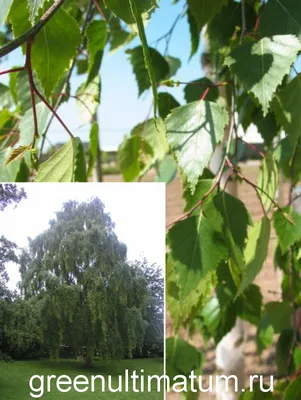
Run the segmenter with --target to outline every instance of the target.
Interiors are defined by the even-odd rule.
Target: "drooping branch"
[[[52,6],[48,9],[37,23],[30,29],[22,35],[1,48],[0,51],[0,58],[7,55],[27,42],[36,36],[45,25],[59,9],[66,0],[55,0]]]

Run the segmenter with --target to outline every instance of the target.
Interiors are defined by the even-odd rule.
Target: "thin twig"
[[[25,68],[27,69],[29,85],[30,89],[31,99],[32,108],[33,112],[34,126],[34,143],[35,139],[39,138],[38,128],[38,124],[36,108],[35,97],[35,92],[34,88],[35,88],[33,77],[32,67],[31,62],[31,47],[34,41],[30,40],[27,43],[26,55]]]
[[[241,45],[243,41],[244,36],[247,31],[246,13],[246,11],[245,0],[241,0],[241,4],[242,22],[242,28],[241,33],[240,40],[239,44]]]
[[[93,0],[94,4],[102,18],[103,18],[104,21],[107,21],[105,16],[100,6],[101,5],[99,5],[97,0]]]

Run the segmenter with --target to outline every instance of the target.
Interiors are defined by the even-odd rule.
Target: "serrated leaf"
[[[158,102],[159,114],[162,119],[165,119],[171,111],[173,109],[179,106],[180,106],[180,104],[171,94],[167,93],[162,93],[162,92],[158,94]]]
[[[283,400],[299,399],[301,396],[301,378],[298,378],[290,382],[284,393]]]
[[[232,42],[242,28],[242,11],[241,2],[230,1],[210,20],[207,26],[207,31],[209,42],[209,48],[212,53],[219,52],[228,54],[232,44]],[[254,4],[249,5],[246,1],[244,13],[248,26],[255,26],[257,16],[254,10]]]
[[[73,181],[76,182],[87,182],[86,160],[83,144],[79,138],[75,138],[73,142],[74,148],[75,146],[74,167],[74,174]]]
[[[293,335],[293,330],[286,330],[282,331],[278,339],[276,347],[276,361],[277,369],[279,376],[284,376],[293,372],[292,369],[292,365],[289,365],[289,362],[292,345],[293,339],[294,333]]]
[[[261,36],[267,36],[293,34],[297,36],[301,39],[301,13],[300,4],[298,0],[269,0],[265,5],[260,19],[259,32]]]
[[[30,107],[30,109],[26,111],[20,122],[19,128],[20,130],[20,138],[18,143],[23,146],[27,146],[33,143],[34,137],[34,126],[33,111]],[[40,102],[41,103],[36,104],[36,109],[38,128],[38,133],[41,135],[44,131],[50,112],[48,108],[44,103]]]
[[[266,312],[269,322],[273,328],[275,333],[279,333],[284,330],[291,329],[291,322],[292,308],[291,304],[287,301],[280,302],[270,302],[266,304]]]
[[[200,39],[200,29],[194,16],[190,8],[188,8],[187,13],[187,17],[190,33],[191,48],[190,55],[190,60],[193,56],[197,51],[199,47]]]
[[[11,153],[8,159],[7,159],[5,164],[7,165],[16,160],[22,159],[24,157],[24,153],[32,148],[29,146],[20,146],[16,148],[15,147]]]
[[[164,182],[167,184],[171,183],[175,178],[177,174],[177,165],[175,161],[172,156],[168,155],[161,162],[158,169],[158,173],[156,177],[156,181],[159,182]]]
[[[179,68],[181,68],[181,60],[178,58],[170,56],[165,56],[165,60],[168,62],[169,68],[169,74],[168,78],[171,78],[175,76]]]
[[[69,67],[72,59],[76,56],[78,47],[81,41],[80,27],[74,18],[67,13],[63,8],[60,8],[51,19],[41,30],[35,37],[31,52],[31,60],[33,69],[36,73],[38,79],[47,97],[51,95],[53,90],[64,73]],[[24,0],[15,0],[10,10],[9,17],[13,27],[14,37],[18,37],[28,31],[31,27],[29,20],[29,12]]]
[[[21,161],[20,159],[13,161],[7,165],[5,163],[6,161],[10,156],[12,149],[10,148],[3,150],[0,151],[0,181],[3,182],[15,182],[18,175],[20,169]]]
[[[184,91],[184,96],[187,103],[188,103],[200,100],[201,97],[205,90],[209,87],[211,88],[210,89],[206,97],[206,100],[209,101],[215,102],[218,98],[219,96],[219,92],[217,87],[211,87],[209,86],[214,84],[213,83],[212,81],[207,78],[201,78],[190,82],[185,86]]]
[[[299,214],[290,207],[287,207],[282,210],[278,210],[274,212],[273,217],[274,225],[277,235],[280,247],[283,255],[287,250],[288,252],[289,247],[301,239],[301,215]],[[288,217],[285,216],[285,213],[287,213]]]
[[[47,0],[26,0],[28,5],[30,18],[31,24],[34,25],[37,15],[38,17],[39,11],[45,2]]]
[[[229,251],[230,259],[230,271],[236,285],[239,285],[240,280],[245,268],[243,254],[247,233],[248,226],[251,222],[248,212],[244,204],[238,199],[225,192],[221,192],[213,197],[212,202],[208,204],[206,211],[208,215],[212,214],[211,218],[216,220],[216,210],[221,216],[223,221],[222,228]],[[214,204],[215,210],[210,206]]]
[[[206,23],[217,13],[221,10],[220,9],[230,0],[215,0],[214,2],[210,0],[188,0],[188,5],[191,10],[192,13],[198,24],[200,31]]]
[[[148,120],[136,126],[131,132],[131,136],[141,136],[142,140],[146,142],[150,145],[153,150],[153,162],[158,161],[162,161],[166,155],[168,151],[168,146],[166,138],[166,127],[162,119],[158,118],[156,121],[153,119]]]
[[[240,318],[249,322],[252,324],[257,325],[259,324],[261,316],[262,300],[262,295],[260,289],[257,285],[251,284],[244,292],[242,297],[237,299],[237,313]]]
[[[273,104],[273,107],[275,111],[276,118],[283,127],[287,134],[292,144],[295,145],[299,138],[301,133],[301,116],[300,109],[299,105],[301,104],[301,74],[297,74],[295,78],[284,87],[277,95]]]
[[[130,4],[131,11],[134,19],[137,25],[139,35],[142,46],[143,52],[144,57],[145,67],[147,71],[153,94],[153,100],[154,118],[158,117],[157,116],[158,102],[158,95],[157,91],[158,81],[157,82],[158,74],[155,72],[158,72],[157,65],[154,69],[154,60],[152,57],[151,48],[148,47],[147,38],[145,32],[143,20],[140,9],[141,5],[141,1],[133,0],[128,0]],[[156,3],[155,0],[147,0],[152,2],[155,7]]]
[[[143,92],[151,87],[151,82],[147,68],[145,64],[144,52],[142,46],[138,46],[138,47],[125,51],[130,55],[130,59],[136,79],[138,85],[139,97]],[[168,62],[165,59],[158,51],[152,48],[149,48],[149,57],[153,72],[153,81],[156,85],[168,76],[170,71]]]
[[[77,89],[76,94],[76,105],[78,106],[80,113],[80,117],[83,123],[89,123],[94,117],[96,113],[100,103],[101,88],[101,84],[99,75],[97,75],[87,86],[85,82]]]
[[[132,136],[129,138],[125,138],[119,147],[118,152],[118,159],[121,172],[125,181],[129,182],[133,181],[142,173],[146,166],[152,159],[153,155],[153,151],[149,144],[140,137],[142,136]]]
[[[268,248],[270,236],[270,221],[265,215],[260,221],[256,222],[254,226],[249,229],[247,242],[246,247],[244,252],[245,264],[246,264],[245,271],[239,290],[238,294],[242,293],[254,280],[262,268],[263,264],[266,259],[268,252]]]
[[[171,337],[166,339],[166,372],[168,376],[172,379],[177,375],[182,375],[188,377],[192,370],[196,373],[200,372],[200,370],[204,362],[204,358],[201,352],[196,348],[176,335],[175,337]]]
[[[183,197],[185,200],[185,204],[184,211],[187,212],[193,208],[197,203],[197,202],[201,200],[204,195],[210,190],[213,184],[213,179],[209,179],[203,178],[204,173],[201,178],[200,178],[198,182],[195,190],[193,194],[191,192],[189,185],[184,185]]]
[[[98,123],[94,122],[91,127],[89,138],[89,158],[88,175],[89,177],[92,173],[97,160],[97,154],[99,150],[99,128]]]
[[[205,215],[193,216],[175,224],[168,233],[167,237],[167,241],[170,251],[171,257],[174,263],[174,269],[180,291],[181,302],[185,304],[188,312],[196,305],[198,300],[193,298],[191,302],[191,297],[194,293],[198,294],[199,299],[202,295],[198,289],[200,284],[202,288],[202,281],[206,282],[206,287],[208,274],[216,271],[219,262],[227,257],[227,250],[224,243],[224,239],[221,227],[217,230],[212,227],[212,221],[205,217]]]
[[[116,18],[112,18],[109,22],[110,26],[110,38],[109,36],[110,44],[110,53],[112,54],[117,51],[122,47],[129,43],[135,38],[136,34],[125,30],[121,27],[120,20]]]
[[[105,2],[107,7],[117,16],[128,24],[134,24],[136,21],[132,14],[129,0],[122,1],[118,0],[106,0]],[[154,0],[140,0],[137,3],[137,11],[143,18],[147,18],[152,10],[156,7],[158,1]]]
[[[13,99],[11,95],[9,87],[1,83],[0,84],[0,108],[10,108],[13,104]]]
[[[288,137],[286,137],[280,141],[274,152],[275,159],[278,162],[279,168],[285,177],[291,180],[294,185],[298,183],[300,179],[301,175],[301,144],[293,145]],[[295,150],[294,167],[292,172],[292,157]],[[291,175],[293,171],[293,176]]]
[[[65,144],[52,156],[48,160],[41,164],[39,168],[35,178],[35,182],[74,182],[75,160],[78,148],[79,138],[74,138],[76,139],[71,139]]]
[[[274,36],[271,38],[264,38],[259,41],[254,43],[250,43],[240,46],[233,50],[229,56],[225,59],[225,63],[244,85],[248,92],[253,93],[263,107],[263,111],[264,117],[268,112],[270,103],[277,87],[280,85],[284,77],[290,72],[290,68],[292,64],[296,59],[298,53],[301,49],[301,44],[299,40],[292,35],[285,35],[281,36]],[[244,72],[248,70],[248,75]],[[252,65],[251,69],[248,67]]]
[[[107,38],[107,29],[105,21],[94,20],[88,25],[86,33],[87,37],[87,49],[89,54],[88,67],[88,75],[86,85],[92,82],[99,73]]]
[[[175,153],[179,166],[183,171],[190,185],[192,193],[194,192],[199,177],[209,162],[217,145],[222,139],[224,135],[224,129],[228,121],[228,115],[225,109],[214,103],[203,101],[198,101],[174,109],[166,119],[167,131],[167,139],[172,151]]]
[[[270,152],[267,152],[264,158],[261,166],[260,173],[258,180],[258,187],[263,190],[257,190],[262,200],[262,202],[267,212],[269,211],[273,203],[272,201],[275,197],[279,182],[278,181],[278,168],[273,156]]]

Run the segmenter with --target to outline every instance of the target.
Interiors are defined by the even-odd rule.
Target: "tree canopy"
[[[114,359],[162,353],[163,341],[163,309],[162,305],[163,293],[162,275],[156,266],[150,266],[146,260],[142,263],[127,260],[127,246],[119,241],[114,229],[115,225],[110,216],[104,209],[104,204],[96,197],[90,201],[82,203],[71,201],[64,204],[61,211],[56,212],[56,217],[50,221],[48,229],[29,241],[28,248],[24,249],[16,261],[20,264],[21,279],[19,286],[21,293],[9,303],[13,314],[5,325],[7,331],[8,351],[11,355],[21,357],[24,353],[28,355],[47,354],[52,358],[60,357],[64,349],[68,348],[68,354],[74,356],[84,356],[87,365],[92,365],[95,354],[103,359]],[[28,330],[33,327],[28,343],[24,342]],[[153,336],[146,341],[146,330],[151,331]],[[161,279],[161,283],[154,281],[154,277]],[[24,322],[27,313],[31,313],[28,319]],[[154,353],[151,349],[153,345],[157,346]]]

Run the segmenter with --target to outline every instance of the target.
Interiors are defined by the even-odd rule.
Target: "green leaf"
[[[188,5],[192,13],[198,24],[200,31],[206,23],[217,13],[221,10],[220,9],[230,0],[215,0],[214,2],[210,0],[188,0]]]
[[[142,173],[145,168],[150,162],[153,156],[153,151],[149,144],[143,140],[140,136],[132,136],[124,140],[119,147],[118,152],[118,159],[121,172],[123,176],[124,180],[128,182],[133,181]]]
[[[35,178],[35,182],[73,182],[74,180],[75,163],[80,139],[76,137],[75,139],[71,139],[65,144],[52,156],[48,160],[41,164],[38,170],[37,174]]]
[[[252,122],[255,124],[267,147],[272,147],[274,138],[277,137],[279,131],[279,127],[276,120],[275,115],[273,112],[268,112],[268,114],[264,117],[261,109],[257,108],[254,113],[252,118]]]
[[[13,104],[14,102],[12,97],[10,91],[9,87],[1,83],[0,84],[0,108],[10,108]]]
[[[301,13],[300,4],[298,0],[269,0],[265,5],[260,19],[259,32],[261,36],[267,36],[280,35],[293,34],[297,36],[301,39]]]
[[[32,108],[27,110],[20,122],[19,128],[20,130],[20,138],[18,144],[23,146],[27,146],[33,143],[34,135],[34,125],[33,112]],[[36,104],[36,110],[38,126],[38,133],[41,135],[44,131],[50,112],[48,108],[44,103],[40,102],[41,103]]]
[[[125,0],[121,2],[120,0],[106,0],[105,3],[108,8],[117,16],[128,24],[132,24],[136,23],[136,19],[133,15],[131,9],[129,0]],[[137,13],[139,13],[144,18],[148,18],[151,11],[153,11],[157,4],[157,0],[139,0],[136,5],[137,9]]]
[[[301,396],[301,378],[298,378],[290,382],[284,393],[283,400],[299,399]]]
[[[31,109],[32,105],[30,87],[28,79],[28,75],[27,71],[21,71],[21,72],[14,74],[15,78],[15,94],[17,102],[20,106],[22,114],[23,112],[24,114],[27,110]],[[13,81],[12,84],[14,84]]]
[[[287,207],[282,210],[278,210],[274,212],[273,217],[274,225],[282,253],[283,254],[288,251],[289,247],[301,239],[301,215],[299,214],[290,207]]]
[[[229,51],[231,48],[233,40],[240,34],[239,32],[242,28],[242,13],[241,2],[230,1],[210,20],[207,26],[207,33],[209,41],[209,47],[211,53],[219,52],[228,55]],[[250,5],[245,1],[245,11],[244,11],[247,23],[249,27],[255,26],[256,18],[257,17],[254,11],[254,4]]]
[[[169,74],[168,78],[171,78],[175,76],[179,68],[181,68],[181,60],[178,58],[177,58],[170,56],[165,56],[165,60],[168,62],[169,68]]]
[[[99,75],[97,75],[87,86],[85,82],[77,89],[76,94],[76,103],[79,108],[80,112],[80,117],[83,123],[88,123],[93,120],[98,108],[100,102],[101,88],[101,84]]]
[[[294,185],[298,183],[301,177],[301,144],[293,145],[288,137],[286,137],[280,141],[274,152],[275,159],[277,160],[279,167],[281,171],[285,177],[291,180]],[[294,167],[292,172],[292,157],[295,150]],[[293,171],[293,176],[291,175]]]
[[[201,200],[205,194],[209,191],[213,184],[213,180],[212,178],[208,179],[204,178],[204,172],[202,176],[198,182],[195,190],[193,194],[191,192],[189,185],[185,185],[184,187],[183,196],[185,200],[185,206],[184,211],[187,212],[193,208],[197,203],[197,202]],[[206,170],[203,171],[205,172]]]
[[[132,33],[125,30],[121,28],[120,20],[116,18],[112,18],[109,22],[110,26],[110,38],[109,36],[110,44],[110,53],[112,54],[117,51],[122,47],[129,43],[133,40],[136,35],[135,33]]]
[[[42,87],[45,92],[45,94],[48,98],[64,73],[69,67],[72,59],[76,56],[78,47],[81,41],[80,29],[78,24],[75,19],[66,12],[61,7],[51,19],[41,30],[35,37],[34,45],[32,45],[31,56],[32,66]],[[14,37],[19,37],[30,29],[31,25],[29,21],[29,13],[24,0],[15,0],[11,8],[9,16],[13,27]]]
[[[170,71],[168,62],[165,59],[158,51],[152,48],[149,48],[149,61],[152,66],[152,80],[150,79],[148,70],[145,63],[144,55],[144,51],[141,45],[135,48],[125,51],[130,55],[130,59],[137,82],[138,86],[139,93],[139,97],[143,92],[151,87],[151,82],[157,86],[157,84],[168,76]]]
[[[216,271],[219,262],[227,257],[227,250],[224,243],[222,228],[218,226],[212,227],[213,223],[216,225],[216,221],[211,221],[203,215],[199,216],[193,216],[177,223],[169,230],[167,237],[167,242],[170,249],[171,256],[174,263],[174,268],[180,290],[180,295],[185,303],[185,297],[189,297],[193,291],[197,291],[199,285],[202,281],[207,279],[208,273]]]
[[[213,82],[207,78],[201,78],[190,82],[185,86],[184,91],[184,96],[187,103],[193,102],[195,101],[199,101],[202,95],[206,89],[207,88],[211,85],[213,85]],[[219,96],[219,92],[217,87],[211,87],[206,97],[206,100],[209,101],[215,102],[218,98]]]
[[[158,169],[158,173],[156,177],[156,181],[159,182],[164,182],[167,184],[171,183],[175,178],[177,174],[177,165],[175,161],[172,156],[168,155],[161,162]]]
[[[201,315],[207,328],[209,333],[214,339],[217,345],[223,337],[234,327],[236,319],[236,309],[231,305],[230,307],[226,306],[219,301],[216,297],[212,297],[204,306],[202,309]]]
[[[74,162],[74,174],[73,181],[76,182],[87,182],[87,178],[86,163],[84,148],[82,143],[80,139],[79,138],[75,138],[73,142],[73,144],[75,148],[74,153],[75,151]]]
[[[167,138],[172,151],[175,153],[179,166],[183,171],[190,185],[192,193],[194,192],[199,177],[209,162],[217,145],[222,139],[224,135],[224,129],[228,121],[228,115],[225,109],[216,104],[205,101],[198,101],[174,109],[166,119],[167,129]]]
[[[151,48],[149,48],[144,28],[143,20],[140,9],[141,5],[141,1],[139,0],[139,7],[137,0],[129,0],[131,11],[137,25],[140,39],[141,41],[144,59],[145,67],[147,71],[153,94],[154,116],[155,119],[157,115],[158,101],[157,87],[158,83],[157,78],[158,80],[158,67],[156,64],[156,60],[153,59],[153,53],[151,52]],[[155,0],[148,0],[155,6],[156,4]],[[162,73],[165,71],[161,71]]]
[[[28,4],[30,19],[31,24],[34,25],[35,21],[36,23],[36,18],[38,15],[40,10],[44,4],[46,0],[26,0]]]
[[[291,329],[291,323],[292,307],[288,301],[284,301],[282,302],[270,302],[266,304],[266,312],[269,322],[273,328],[275,333],[280,333],[284,330]]]
[[[131,132],[131,136],[141,136],[142,139],[150,145],[153,150],[153,162],[158,161],[162,161],[165,157],[168,151],[168,146],[166,138],[166,127],[162,119],[158,118],[155,124],[155,120],[153,119],[148,120],[136,126]]]
[[[158,96],[158,102],[159,114],[162,119],[165,119],[172,109],[176,108],[176,107],[180,106],[180,105],[176,99],[171,95],[171,94],[163,92],[165,93],[159,93]]]
[[[272,393],[268,391],[268,387],[267,388],[264,384],[263,387],[267,392],[263,392],[261,386],[258,382],[253,383],[252,391],[249,390],[251,389],[248,389],[240,395],[239,400],[274,400],[274,397]]]
[[[195,18],[192,13],[190,8],[188,8],[187,13],[187,17],[190,33],[191,49],[190,56],[190,60],[197,51],[199,47],[200,39],[200,29]]]
[[[247,210],[244,204],[238,199],[225,192],[221,192],[213,197],[212,206],[213,204],[215,209],[214,211],[209,203],[206,211],[209,216],[211,212],[213,214],[211,218],[216,220],[216,211],[219,213],[223,221],[222,227],[225,239],[229,250],[229,254],[231,258],[230,267],[231,273],[235,283],[239,285],[240,280],[245,268],[244,264],[243,253],[247,236],[247,229],[251,221]]]
[[[275,197],[279,182],[278,181],[278,168],[273,156],[270,152],[267,152],[264,158],[261,166],[260,173],[258,180],[258,187],[263,190],[257,190],[262,200],[262,202],[267,212],[269,211],[273,203],[271,199],[274,199]]]
[[[281,83],[285,75],[289,74],[291,65],[296,59],[298,53],[301,49],[301,45],[298,39],[292,35],[286,35],[282,36],[274,36],[271,38],[264,38],[257,42],[253,43],[248,43],[233,50],[229,56],[225,59],[225,63],[244,85],[248,92],[253,93],[263,107],[263,111],[264,117],[268,112],[269,106],[276,89]],[[244,72],[248,70],[248,75]],[[248,67],[252,65],[251,69]]]
[[[237,313],[240,318],[249,322],[252,324],[257,325],[259,324],[261,318],[262,300],[262,295],[260,289],[257,285],[252,284],[245,290],[242,297],[237,299]]]
[[[204,362],[204,358],[202,353],[196,348],[177,336],[175,337],[171,337],[166,339],[166,372],[168,376],[172,379],[177,375],[183,375],[188,377],[193,370],[196,373],[200,371]]]
[[[18,159],[8,164],[5,164],[7,159],[9,158],[13,150],[10,148],[3,150],[0,151],[0,181],[3,182],[15,182],[19,172],[20,171],[21,161],[22,160]]]
[[[270,236],[270,220],[265,216],[249,229],[247,242],[246,247],[244,252],[245,264],[245,270],[241,284],[239,288],[239,294],[243,292],[254,280],[255,278],[261,270],[268,253],[268,248]]]
[[[87,37],[87,49],[89,54],[88,67],[88,76],[86,86],[90,83],[98,76],[103,56],[104,49],[106,44],[107,36],[107,29],[105,21],[94,20],[88,25],[86,33]]]
[[[89,139],[89,161],[88,171],[87,173],[89,177],[92,173],[97,160],[97,154],[99,150],[99,128],[98,123],[94,122],[91,127]]]
[[[277,120],[282,125],[288,136],[292,144],[295,145],[300,136],[301,132],[301,116],[300,109],[299,105],[301,104],[301,74],[299,74],[281,90],[276,97],[273,106]]]
[[[2,28],[9,13],[10,8],[13,1],[14,0],[1,0],[0,17],[0,31],[1,29]]]
[[[276,362],[278,374],[280,376],[286,376],[289,372],[289,374],[293,372],[294,371],[289,371],[289,363],[292,344],[293,338],[293,330],[285,330],[283,331],[282,331],[278,339],[276,347]],[[291,364],[290,369],[292,369],[292,365]]]
[[[272,325],[269,324],[267,316],[265,315],[260,323],[258,328],[256,341],[257,343],[258,353],[261,354],[263,350],[271,346],[273,342],[274,329],[273,329]]]

